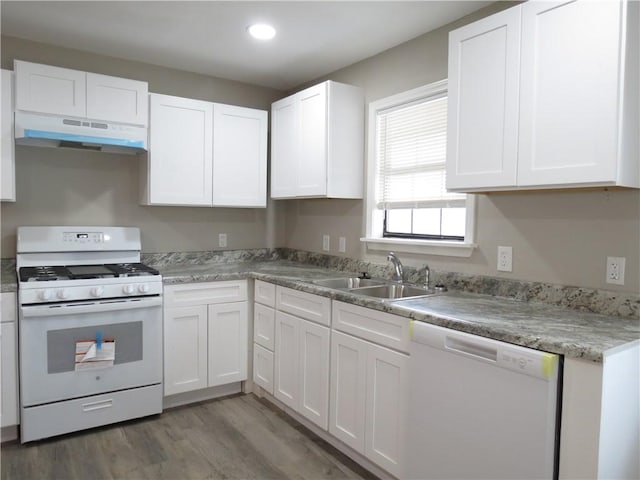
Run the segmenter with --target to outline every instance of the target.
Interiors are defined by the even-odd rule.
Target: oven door
[[[22,406],[26,407],[102,393],[161,383],[162,379],[162,297],[145,297],[61,304],[20,306],[20,361]]]

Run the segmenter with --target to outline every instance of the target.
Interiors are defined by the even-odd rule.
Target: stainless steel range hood
[[[15,145],[24,145],[45,147],[81,149],[108,153],[137,154],[147,151],[147,128],[143,127],[70,117],[64,117],[15,111]]]

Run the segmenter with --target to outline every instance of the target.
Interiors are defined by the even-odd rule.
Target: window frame
[[[365,197],[365,236],[360,239],[371,250],[388,251],[391,247],[396,251],[407,253],[440,255],[458,257],[470,257],[476,247],[475,241],[476,219],[476,197],[472,194],[467,194],[465,205],[466,210],[465,241],[449,240],[434,240],[410,238],[383,237],[383,231],[384,211],[377,208],[375,196],[377,168],[376,159],[376,120],[377,112],[412,102],[448,91],[446,79],[374,101],[368,104],[367,159],[365,173],[366,186]]]

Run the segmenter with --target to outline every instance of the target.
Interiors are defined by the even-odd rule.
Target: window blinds
[[[447,100],[446,91],[432,96],[376,112],[376,131],[377,189],[376,202],[379,209],[441,207],[464,207],[466,195],[446,192],[446,146]]]

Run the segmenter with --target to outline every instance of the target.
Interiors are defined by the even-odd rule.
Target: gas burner
[[[68,280],[70,277],[69,272],[62,266],[37,266],[35,267],[24,267],[20,268],[20,281],[45,281]]]
[[[141,263],[123,263],[119,264],[110,264],[105,266],[115,272],[117,277],[129,277],[144,276],[159,275],[158,271],[148,266]]]

